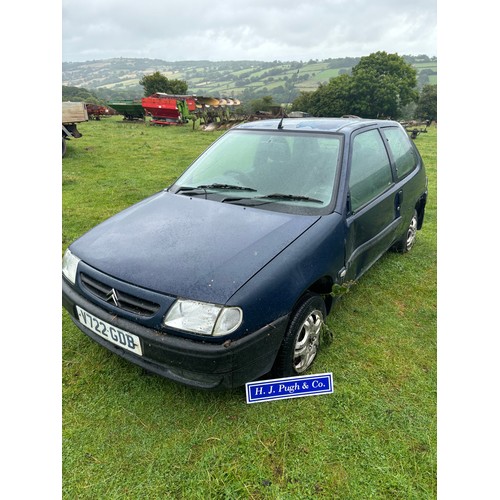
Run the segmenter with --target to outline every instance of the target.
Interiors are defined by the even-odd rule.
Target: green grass
[[[415,140],[424,158],[429,176],[429,198],[425,224],[411,253],[404,255],[388,253],[344,296],[327,320],[334,337],[324,345],[312,371],[333,373],[335,394],[247,405],[243,388],[221,393],[205,393],[147,374],[92,342],[74,326],[64,310],[62,318],[63,352],[63,495],[64,499],[131,498],[216,499],[366,499],[436,499],[436,128],[431,128]],[[189,126],[164,128],[122,123],[119,117],[81,124],[82,138],[70,142],[63,163],[63,248],[91,227],[127,206],[167,186],[219,133],[192,131]]]

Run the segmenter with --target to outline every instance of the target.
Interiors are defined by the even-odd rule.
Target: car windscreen
[[[201,194],[205,197],[221,201],[279,210],[281,206],[292,207],[292,212],[301,213],[321,212],[332,203],[342,141],[341,136],[330,134],[260,130],[233,130],[225,134],[194,162],[172,187],[171,191],[181,194]]]

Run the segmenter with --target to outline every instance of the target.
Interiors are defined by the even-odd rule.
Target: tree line
[[[351,74],[343,74],[330,80],[327,84],[321,84],[317,90],[310,92],[301,92],[300,96],[293,101],[291,110],[307,112],[313,116],[331,116],[354,115],[366,118],[387,118],[398,119],[402,118],[406,107],[415,105],[413,111],[414,117],[432,120],[437,120],[437,85],[425,85],[419,95],[417,88],[417,71],[399,55],[382,52],[376,52],[360,59],[359,63],[352,68]]]
[[[269,109],[291,101],[290,111],[303,111],[313,116],[334,117],[346,115],[354,115],[366,118],[418,118],[426,120],[437,120],[437,85],[424,85],[420,93],[418,89],[417,72],[408,60],[408,56],[401,56],[384,52],[377,52],[361,58],[351,71],[330,79],[327,84],[322,84],[314,91],[297,93],[295,87],[300,75],[295,74],[286,81],[281,93],[270,95],[264,87],[258,95],[245,91],[241,97],[243,105],[242,111],[251,112]],[[188,84],[185,80],[169,79],[157,71],[142,78],[138,83],[144,88],[144,97],[159,92],[170,94],[184,95],[188,93]],[[80,101],[104,105],[103,97],[78,87],[63,87],[63,100]]]

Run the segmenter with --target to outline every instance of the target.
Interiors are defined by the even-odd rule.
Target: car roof
[[[304,132],[323,132],[346,133],[369,126],[376,125],[381,125],[388,126],[397,124],[397,122],[386,120],[366,119],[355,117],[347,117],[345,118],[291,118],[260,120],[245,123],[232,127],[236,129],[263,130],[275,129],[290,130]]]

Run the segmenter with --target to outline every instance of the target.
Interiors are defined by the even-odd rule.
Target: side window
[[[386,190],[393,182],[391,169],[388,155],[378,130],[371,130],[366,132],[356,135],[353,141],[352,147],[351,168],[349,182],[351,209],[354,213],[359,208],[367,203]]]
[[[411,142],[406,132],[396,127],[384,128],[383,132],[394,159],[398,178],[402,178],[414,169],[418,163],[418,159]]]

